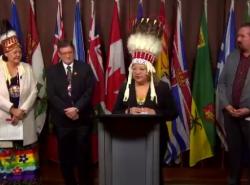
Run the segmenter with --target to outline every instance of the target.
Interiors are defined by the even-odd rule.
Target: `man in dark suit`
[[[241,26],[238,31],[237,35],[237,39],[238,49],[231,53],[228,57],[220,77],[218,85],[218,90],[220,110],[223,111],[224,116],[225,128],[227,136],[227,140],[229,153],[229,180],[228,185],[240,185],[240,174],[242,167],[242,155],[246,148],[250,151],[250,96],[250,24],[246,23]],[[248,159],[250,158],[248,153]]]
[[[90,67],[88,64],[74,60],[74,48],[73,43],[65,40],[58,43],[58,54],[60,58],[60,62],[47,70],[47,91],[50,107],[51,119],[55,127],[58,143],[58,151],[60,164],[63,177],[66,185],[91,185],[90,170],[90,135],[93,112],[91,105],[91,98],[95,81],[94,76]],[[78,181],[73,171],[75,166],[77,167],[78,175]]]

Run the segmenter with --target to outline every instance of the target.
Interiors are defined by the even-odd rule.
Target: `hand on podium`
[[[154,115],[156,114],[155,110],[150,108],[144,107],[130,107],[132,108],[128,108],[125,112],[127,114],[135,114],[133,115],[142,114],[147,114]]]

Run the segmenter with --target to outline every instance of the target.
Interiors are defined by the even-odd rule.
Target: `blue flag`
[[[226,61],[227,56],[236,48],[235,44],[236,36],[235,15],[234,6],[234,1],[232,0],[231,3],[230,11],[228,15],[227,26],[223,36],[223,41],[221,44],[221,45],[218,62],[217,64],[217,68],[215,81],[215,85],[217,86],[218,80],[223,68]]]
[[[234,0],[231,0],[230,13],[229,11],[226,29],[224,33],[223,40],[222,44],[221,45],[217,67],[215,82],[215,87],[217,87],[217,82],[218,84],[219,77],[224,67],[224,65],[228,56],[236,47],[236,42],[235,44],[236,38],[236,34],[235,17],[234,4]],[[220,107],[218,93],[218,89],[216,89],[216,120],[218,124],[216,124],[216,130],[219,137],[226,151],[228,148],[226,141],[226,134],[224,126],[224,117],[222,111]]]
[[[139,0],[137,11],[137,19],[136,17],[137,21],[141,19],[143,16],[143,5],[142,0]]]
[[[11,14],[10,23],[12,27],[15,31],[17,35],[17,36],[22,48],[22,61],[25,61],[25,51],[24,46],[22,33],[20,24],[19,19],[19,18],[15,2],[16,1],[12,0],[11,3]]]
[[[75,47],[75,58],[80,61],[85,62],[85,55],[84,44],[83,37],[82,26],[81,17],[80,8],[80,4],[79,0],[76,0],[75,13],[74,25],[73,36],[73,43]]]

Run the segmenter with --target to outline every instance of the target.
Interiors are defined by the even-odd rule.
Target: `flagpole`
[[[178,6],[179,7],[181,8],[181,0],[177,0]]]
[[[115,0],[117,3],[118,13],[120,17],[120,4],[119,0]]]
[[[93,17],[94,13],[94,0],[91,0],[91,14]]]
[[[207,10],[207,0],[204,0],[204,7],[206,22],[207,20],[207,13],[208,15]]]
[[[230,10],[234,10],[234,3],[235,5],[234,0],[231,0],[231,3]]]
[[[180,20],[182,16],[182,6],[181,2],[182,4],[181,0],[177,0],[177,3],[178,7],[176,8],[178,8],[177,12],[178,10],[177,18],[178,18],[177,22],[179,23],[180,22],[179,18]],[[178,30],[180,26],[178,23]],[[178,54],[179,54],[179,53],[178,52]]]
[[[246,2],[248,10],[247,12],[249,16],[250,14],[250,0],[249,0]]]
[[[250,0],[247,0],[246,2],[247,8],[247,10],[246,21],[248,21],[249,23],[250,19]]]

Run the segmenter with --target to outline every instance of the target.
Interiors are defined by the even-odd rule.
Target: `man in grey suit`
[[[229,159],[229,174],[228,185],[240,185],[240,180],[242,165],[242,155],[246,147],[250,152],[250,23],[244,23],[239,29],[237,35],[237,41],[238,49],[232,52],[228,57],[223,70],[220,76],[218,87],[218,92],[220,108],[223,112],[229,152],[228,151]]]

